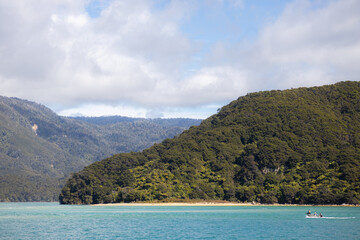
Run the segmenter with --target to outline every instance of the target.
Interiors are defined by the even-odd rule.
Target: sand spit
[[[312,205],[290,204],[270,204],[250,203],[246,203],[226,202],[134,202],[130,203],[117,203],[95,204],[91,205],[94,206],[314,206],[321,207],[319,206],[330,207],[359,207],[360,205],[351,205],[347,204],[337,205]]]
[[[197,202],[193,203],[179,202],[159,203],[139,203],[133,202],[135,203],[119,203],[99,204],[95,204],[92,206],[252,206],[255,204],[247,203],[224,203],[204,202]]]

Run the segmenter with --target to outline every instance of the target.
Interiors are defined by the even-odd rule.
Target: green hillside
[[[201,120],[183,119],[137,119],[127,118],[127,121],[121,121],[122,117],[80,118],[68,118],[59,116],[44,106],[28,101],[15,98],[0,97],[0,201],[56,201],[61,189],[70,173],[79,171],[88,165],[117,153],[143,150],[164,139],[175,136],[192,125],[198,125]],[[90,119],[96,122],[91,123]],[[101,119],[102,124],[98,123]]]
[[[281,203],[340,204],[344,203],[359,204],[360,196],[360,82],[342,82],[334,85],[278,91],[271,91],[252,93],[238,99],[225,106],[215,115],[203,121],[200,126],[193,127],[172,139],[168,139],[141,152],[119,154],[95,163],[72,175],[62,190],[59,198],[61,204],[81,204],[159,200],[168,201],[183,199],[217,199],[233,201],[271,203]]]

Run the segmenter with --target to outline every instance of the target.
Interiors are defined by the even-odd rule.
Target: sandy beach
[[[135,203],[119,203],[99,204],[95,204],[92,206],[250,206],[259,205],[261,204],[241,203],[227,203],[207,202],[196,202],[192,203],[180,202],[158,203],[142,203],[144,202],[139,203],[133,202]]]
[[[94,206],[324,206],[328,207],[332,206],[337,207],[343,206],[344,207],[359,207],[359,205],[350,205],[346,204],[340,205],[318,205],[290,204],[269,204],[251,203],[247,203],[225,202],[147,202],[133,202],[131,203],[117,203],[95,204],[91,205]]]

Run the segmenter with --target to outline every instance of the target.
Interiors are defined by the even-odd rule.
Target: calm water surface
[[[322,212],[326,218],[316,219],[305,219],[305,213],[310,207],[256,206],[235,206],[211,207],[189,206],[184,207],[174,206],[75,206],[60,205],[56,203],[0,203],[0,239],[360,239],[360,207],[311,207],[312,211]]]

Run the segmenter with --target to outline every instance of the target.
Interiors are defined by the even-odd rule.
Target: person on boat
[[[323,217],[322,212],[321,214],[320,212],[319,217]]]
[[[311,215],[311,213],[310,208],[307,213],[307,215]]]

